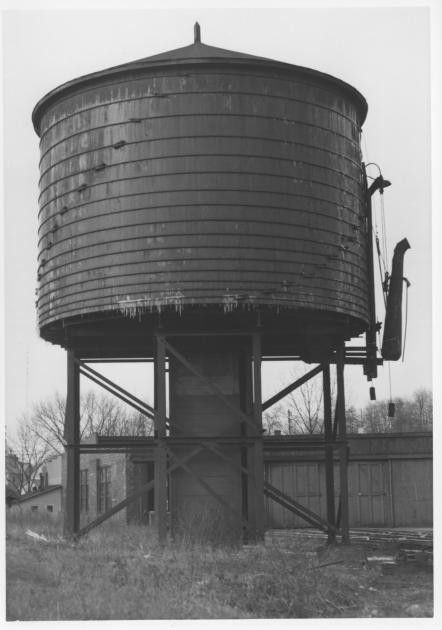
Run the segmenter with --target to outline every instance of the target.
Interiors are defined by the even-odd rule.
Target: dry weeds
[[[426,616],[431,616],[431,576],[428,571],[410,596],[409,588],[416,580],[389,582],[379,566],[368,566],[359,550],[353,555],[348,550],[340,555],[338,549],[328,561],[314,552],[315,543],[298,536],[293,543],[242,546],[198,544],[188,536],[161,549],[147,527],[118,525],[108,522],[76,543],[62,540],[60,523],[53,519],[39,519],[9,514],[7,522],[7,620],[181,619],[362,617],[379,616]],[[46,537],[47,541],[33,539],[24,533],[29,528]],[[404,612],[415,604],[415,611]]]

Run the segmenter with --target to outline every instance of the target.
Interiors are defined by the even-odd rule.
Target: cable
[[[369,159],[368,154],[368,150],[365,133],[364,134],[362,129],[361,132],[361,137],[364,145],[365,153],[367,160]],[[366,167],[370,165],[372,163],[368,163],[367,165],[366,163]]]
[[[377,204],[374,199],[372,203],[373,215],[373,224],[376,231],[377,247],[378,255],[382,263],[383,269],[382,271],[384,276],[388,269],[388,253],[386,245],[386,227],[384,207],[383,202],[383,195],[381,192],[381,209],[378,208]],[[380,225],[380,229],[379,231],[378,227],[377,215],[379,212],[381,215]],[[382,248],[378,247],[380,240],[382,241]],[[379,239],[378,232],[380,231],[381,234],[381,239]]]
[[[388,263],[389,259],[387,241],[387,233],[383,189],[381,186],[380,191],[380,216],[382,248],[381,249],[378,231],[377,213],[379,212],[377,204],[373,203],[373,223],[376,231],[375,236],[376,245],[378,256],[378,260],[380,276],[380,280],[383,292],[383,298],[385,309],[387,306],[387,295],[389,274],[388,269]],[[376,166],[379,172],[379,177],[382,178],[381,170],[378,164],[371,162],[367,166],[371,165]]]
[[[371,165],[373,165],[377,167],[379,172],[379,175],[382,176],[381,170],[378,164],[374,162],[370,162],[365,166],[367,167]],[[365,142],[365,138],[364,136],[364,140]],[[368,158],[368,155],[367,156]]]
[[[381,218],[382,224],[383,240],[384,256],[385,262],[389,260],[387,244],[387,233],[386,226],[385,213],[384,200],[383,193],[381,190]]]
[[[387,295],[389,274],[388,269],[388,259],[387,234],[385,214],[385,210],[383,193],[383,189],[381,186],[380,191],[381,204],[380,209],[380,218],[382,238],[382,252],[380,245],[378,233],[378,226],[377,215],[379,211],[376,203],[372,203],[372,213],[373,221],[372,238],[375,237],[376,246],[378,257],[378,262],[384,305],[386,310],[387,304]],[[383,179],[380,167],[376,162],[370,162],[365,165],[365,169],[372,165],[378,169],[380,179]],[[370,179],[374,179],[369,176],[367,175]],[[364,144],[365,142],[365,134],[364,136]]]
[[[388,362],[388,366],[389,382],[389,402],[392,402],[392,393],[391,374],[391,362]]]
[[[381,205],[380,212],[375,199],[377,198],[373,198],[372,205],[373,233],[377,240],[377,245],[379,240],[378,235],[379,230],[378,227],[378,213],[380,213],[380,231],[382,235],[382,251],[381,253],[378,247],[378,256],[381,258],[383,266],[382,275],[384,277],[388,269],[388,254],[387,243],[386,226],[384,202],[383,194],[383,190],[380,188]],[[366,168],[371,165],[376,166],[379,172],[379,175],[382,179],[382,173],[378,164],[374,162],[370,162],[364,167]],[[371,179],[376,179],[371,177],[367,175]]]
[[[376,243],[376,247],[378,255],[378,263],[379,267],[380,279],[381,284],[384,303],[385,308],[386,308],[387,298],[386,299],[387,289],[386,285],[387,277],[385,274],[385,269],[383,274],[380,251],[379,240],[377,233],[375,239]]]
[[[377,209],[373,199],[372,204],[372,218],[373,222],[372,231],[372,238],[374,237],[376,245],[376,250],[377,252],[381,286],[384,287],[384,279],[386,270],[384,261],[382,259],[382,255],[380,249],[378,230],[377,215]],[[385,295],[384,297],[384,304],[385,302]],[[382,264],[384,268],[382,270]]]

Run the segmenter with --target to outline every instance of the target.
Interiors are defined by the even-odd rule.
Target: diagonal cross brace
[[[262,411],[264,411],[276,403],[290,393],[307,382],[309,380],[318,374],[323,370],[323,364],[317,366],[288,386],[263,403],[262,407]]]
[[[199,373],[180,352],[175,349],[170,343],[166,341],[166,348],[195,376],[204,384],[215,393],[218,398],[242,420],[248,424],[256,434],[257,429],[255,425],[252,421],[249,416],[228,400],[224,394],[208,379]]]
[[[85,526],[76,533],[75,538],[79,538],[87,533],[92,529],[96,527],[126,507],[132,502],[147,492],[154,487],[154,479],[138,489],[128,497],[117,504],[109,510],[92,521]],[[187,454],[183,459],[178,461],[167,469],[169,473],[183,465],[183,463],[189,460],[203,450],[203,447],[198,447],[191,452]]]
[[[252,481],[256,483],[254,473],[253,473],[243,466],[234,461],[233,459],[224,453],[217,447],[217,443],[214,444],[210,442],[191,433],[190,436],[194,437],[199,440],[201,445],[208,450],[210,450],[217,455],[222,459],[233,466],[238,472],[247,474],[251,479]],[[172,422],[170,424],[179,430],[183,431],[179,426]]]
[[[273,493],[268,489],[264,489],[264,493],[271,499],[289,511],[293,513],[312,525],[313,526],[322,530],[322,531],[326,531],[326,528],[324,524],[318,520],[314,519],[306,514],[300,509],[295,506],[290,502],[284,499]]]
[[[142,401],[126,390],[125,390],[112,381],[96,371],[80,360],[76,360],[80,367],[80,373],[106,390],[130,406],[143,415],[150,419],[154,419],[154,409],[146,403]],[[169,420],[166,416],[166,427],[169,428]]]
[[[222,459],[233,466],[237,471],[241,473],[245,473],[256,485],[256,479],[254,473],[250,471],[246,468],[240,464],[238,464],[230,457],[224,453],[218,448],[213,444],[206,442],[201,441],[201,444],[204,444],[207,449],[212,451],[216,454]]]
[[[113,390],[112,388],[90,374],[86,371],[80,368],[79,372],[93,382],[94,382],[104,389],[124,402],[143,415],[150,419],[153,419],[153,414],[149,411],[128,399],[118,392]]]
[[[97,371],[92,368],[84,362],[76,358],[75,362],[79,365],[82,370],[82,374],[96,381],[91,375],[103,382],[97,383],[103,386],[103,383],[105,383],[128,398],[129,398],[128,404],[135,404],[146,409],[143,413],[147,416],[149,411],[153,418],[154,409],[152,407],[123,388]],[[117,392],[111,392],[113,393],[118,396]]]
[[[200,476],[185,463],[182,462],[178,465],[182,468],[198,482],[201,486],[207,490],[207,492],[225,507],[231,511],[237,520],[241,521],[242,524],[246,526],[250,532],[250,526],[247,520],[242,517],[228,502],[224,500],[222,496],[215,492],[211,486],[204,481]],[[172,459],[177,460],[176,456],[166,447],[167,450]]]
[[[337,533],[338,529],[333,524],[328,522],[315,513],[293,499],[274,486],[267,482],[264,482],[264,492],[274,500],[279,502],[284,501],[286,504],[287,509],[291,509],[310,522],[315,521],[317,525],[331,530]]]

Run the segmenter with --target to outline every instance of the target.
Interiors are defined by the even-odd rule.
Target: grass
[[[221,619],[404,616],[405,605],[421,601],[415,592],[413,601],[406,590],[409,579],[401,585],[402,600],[399,591],[376,586],[383,577],[380,567],[363,565],[359,548],[339,556],[339,550],[332,556],[319,560],[314,550],[318,543],[298,536],[290,543],[242,546],[224,544],[216,546],[198,543],[191,537],[186,537],[161,549],[147,527],[106,523],[75,543],[61,539],[61,523],[52,518],[40,519],[33,515],[7,514],[7,620],[201,619]],[[49,538],[47,542],[29,537],[25,533],[28,528]]]

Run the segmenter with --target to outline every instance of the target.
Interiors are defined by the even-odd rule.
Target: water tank
[[[351,86],[335,78],[310,69],[208,46],[196,41],[192,45],[75,79],[49,92],[35,107],[32,121],[41,141],[39,214],[38,313],[41,337],[69,348],[81,342],[88,349],[88,331],[99,325],[113,338],[116,329],[134,339],[133,351],[161,318],[176,327],[229,329],[253,325],[262,326],[264,350],[273,353],[297,352],[304,356],[365,331],[368,324],[368,269],[366,218],[362,184],[360,132],[368,108],[362,95]]]

